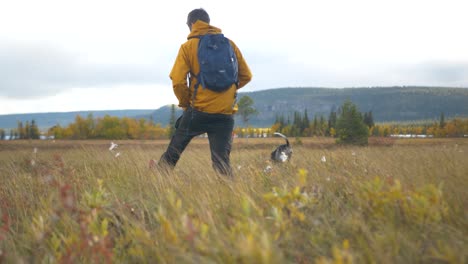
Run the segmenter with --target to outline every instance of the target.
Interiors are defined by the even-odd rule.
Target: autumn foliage
[[[56,139],[158,139],[167,137],[168,130],[160,126],[160,124],[155,124],[143,118],[139,119],[130,118],[126,117],[122,118],[114,117],[106,115],[102,118],[94,119],[91,114],[87,118],[83,118],[79,115],[75,117],[75,122],[66,127],[62,127],[58,125],[49,129],[48,134]]]

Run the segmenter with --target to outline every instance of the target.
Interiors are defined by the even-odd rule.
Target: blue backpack
[[[198,58],[200,67],[200,71],[198,75],[192,74],[196,77],[197,83],[195,86],[194,98],[199,84],[204,88],[217,92],[222,92],[230,88],[234,84],[238,85],[238,62],[234,50],[229,41],[223,34],[208,34],[196,37],[200,39],[198,49]]]

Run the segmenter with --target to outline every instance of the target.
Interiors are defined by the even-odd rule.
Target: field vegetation
[[[235,174],[235,180],[228,180],[215,174],[211,167],[207,139],[197,138],[188,146],[174,172],[165,172],[149,169],[149,159],[158,159],[168,144],[167,140],[143,141],[114,141],[120,146],[109,151],[110,141],[40,141],[32,140],[0,141],[0,262],[13,263],[466,263],[468,255],[468,195],[466,191],[468,179],[468,141],[464,139],[406,139],[370,138],[367,147],[336,146],[334,138],[291,138],[294,152],[291,162],[275,165],[268,161],[270,152],[284,140],[277,138],[257,138],[235,139],[231,159]]]

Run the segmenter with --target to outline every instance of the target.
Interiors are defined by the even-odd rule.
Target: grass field
[[[284,164],[270,164],[267,159],[274,147],[284,142],[280,138],[256,139],[235,139],[231,159],[235,174],[233,182],[217,176],[212,169],[206,139],[195,139],[183,155],[174,172],[166,173],[148,169],[148,160],[159,159],[169,141],[115,141],[120,145],[115,151],[109,151],[110,141],[0,141],[0,263],[115,263],[468,263],[468,215],[468,139],[371,139],[369,147],[336,146],[329,138],[311,138],[291,139],[294,151],[291,162]]]

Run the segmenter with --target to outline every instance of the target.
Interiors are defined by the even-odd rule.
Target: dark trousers
[[[174,168],[185,148],[194,137],[207,132],[210,146],[212,164],[213,168],[218,172],[225,175],[232,176],[232,170],[230,164],[230,155],[232,143],[232,135],[234,124],[234,120],[232,115],[218,114],[211,114],[198,111],[192,108],[188,108],[176,122],[176,130],[175,134],[172,138],[166,152],[160,157],[159,166],[168,166]]]

